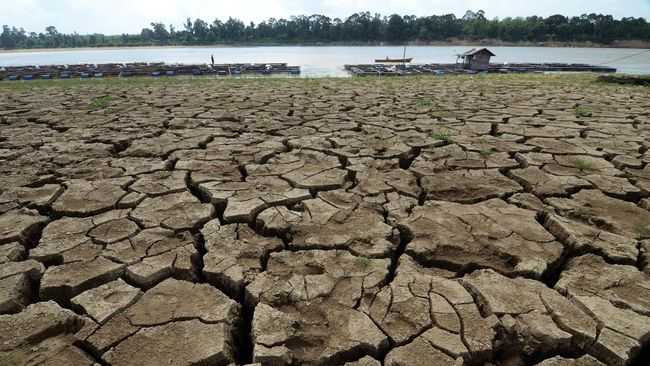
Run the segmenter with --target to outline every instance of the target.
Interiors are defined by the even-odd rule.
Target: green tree
[[[240,19],[228,18],[225,22],[216,18],[211,24],[201,19],[187,19],[177,31],[173,24],[168,26],[162,23],[152,23],[138,34],[107,35],[99,34],[62,34],[53,26],[48,26],[43,33],[27,32],[21,28],[4,25],[0,37],[0,48],[81,47],[86,46],[156,44],[204,44],[258,42],[282,42],[287,43],[310,42],[365,42],[372,43],[383,42],[402,43],[414,41],[441,41],[453,39],[479,39],[494,38],[512,42],[585,41],[608,43],[618,40],[650,40],[650,24],[643,18],[628,17],[617,19],[610,15],[592,13],[568,18],[558,14],[545,18],[537,16],[497,19],[488,19],[484,11],[468,11],[460,18],[450,14],[420,17],[395,14],[386,17],[368,12],[355,13],[344,19],[332,18],[319,14],[293,16],[288,19],[270,18],[257,24],[253,23],[245,24]]]
[[[153,30],[153,39],[154,39],[161,43],[166,43],[169,39],[169,33],[166,28],[166,25],[163,23],[155,23],[155,22],[150,24]]]

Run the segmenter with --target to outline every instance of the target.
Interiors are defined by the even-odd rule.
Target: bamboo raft
[[[475,74],[483,72],[492,73],[530,73],[553,72],[583,72],[612,73],[618,71],[611,67],[582,64],[550,63],[511,63],[509,64],[490,64],[487,70],[480,71],[463,68],[461,64],[424,64],[402,65],[369,64],[353,65],[344,65],[345,70],[355,76],[403,76],[426,75],[438,75],[449,74],[454,75],[471,74]]]
[[[198,76],[207,75],[229,76],[252,75],[299,75],[301,71],[299,66],[289,66],[285,63],[225,64],[199,64],[195,65],[152,63],[129,63],[125,64],[113,63],[103,64],[57,65],[5,67],[0,68],[0,80],[15,80],[56,79],[119,77],[148,76],[152,77],[186,75]]]

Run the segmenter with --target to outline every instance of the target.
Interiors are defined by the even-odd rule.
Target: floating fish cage
[[[130,63],[124,64],[111,63],[105,64],[54,65],[40,66],[0,67],[0,80],[12,80],[54,79],[55,78],[64,79],[79,78],[83,79],[113,77],[133,77],[137,76],[166,77],[172,77],[180,75],[199,76],[213,75],[220,76],[263,75],[300,75],[301,71],[300,66],[290,66],[284,63],[214,64],[216,65],[206,64],[191,65],[156,63]]]
[[[344,65],[346,71],[355,76],[405,76],[428,75],[462,75],[484,73],[530,73],[553,72],[584,72],[607,73],[613,73],[617,71],[615,68],[582,64],[550,63],[511,63],[507,64],[490,64],[487,69],[481,71],[464,68],[459,64],[410,64],[398,65],[376,64]]]

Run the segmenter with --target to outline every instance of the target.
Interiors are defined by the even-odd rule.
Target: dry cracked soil
[[[264,80],[53,83],[31,88],[0,86],[0,365],[114,365],[262,365],[405,366],[431,365],[562,366],[650,366],[650,93],[647,88],[596,85],[592,77],[563,76],[507,77],[483,77],[341,80]]]

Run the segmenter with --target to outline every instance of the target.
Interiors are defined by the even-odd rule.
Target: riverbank
[[[145,77],[86,79],[59,79],[20,81],[0,81],[0,90],[4,90],[10,93],[12,90],[35,91],[42,89],[74,89],[83,88],[103,90],[107,93],[113,88],[117,90],[124,88],[155,88],[172,87],[196,89],[216,87],[231,88],[253,87],[263,89],[274,89],[284,85],[291,85],[296,88],[303,88],[310,89],[317,85],[323,85],[327,88],[331,87],[350,88],[361,86],[375,85],[381,89],[394,90],[404,83],[425,84],[435,85],[449,83],[476,83],[495,91],[507,84],[519,84],[534,88],[544,85],[551,87],[560,87],[564,85],[573,85],[577,87],[588,89],[609,88],[613,91],[621,85],[598,81],[600,74],[582,73],[557,73],[535,74],[487,74],[465,75],[427,75],[404,78],[351,77],[344,78],[336,77],[301,78],[264,76],[260,77],[229,77],[207,76],[193,77],[189,76],[167,77]]]
[[[144,45],[112,45],[91,47],[45,48],[7,49],[0,49],[0,53],[29,52],[50,52],[80,50],[108,50],[131,49],[164,49],[187,48],[224,48],[271,47],[366,47],[389,46],[403,46],[403,44],[393,44],[384,42],[372,43],[348,42],[340,42],[324,43],[320,42],[312,43],[307,42],[301,43],[287,43],[271,42],[269,43],[247,43],[225,44],[190,44],[158,45],[154,44]],[[450,41],[430,42],[409,42],[407,46],[461,46],[508,47],[548,47],[571,48],[627,48],[650,49],[650,41],[637,40],[633,41],[616,41],[606,44],[587,42],[509,42],[492,39],[472,40],[465,40],[455,39]]]
[[[585,73],[579,74],[505,74],[469,75],[412,76],[406,79],[396,78],[351,78],[329,77],[307,78],[267,77],[239,77],[241,78],[208,76],[194,77],[187,76],[171,77],[144,77],[89,79],[58,79],[22,81],[0,81],[0,88],[9,89],[26,90],[46,88],[77,88],[82,87],[95,88],[110,88],[160,86],[164,85],[194,88],[206,86],[226,86],[234,88],[240,86],[254,86],[260,88],[274,88],[285,83],[292,84],[297,88],[323,84],[346,85],[352,86],[376,83],[394,87],[401,83],[417,83],[421,82],[434,83],[456,80],[463,82],[477,81],[486,82],[493,81],[499,84],[510,82],[516,82],[538,84],[542,83],[551,85],[569,83],[586,86],[591,85],[596,86],[598,75]]]

